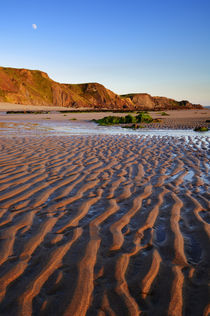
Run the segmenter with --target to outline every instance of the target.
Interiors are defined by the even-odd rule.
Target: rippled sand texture
[[[168,137],[134,137],[73,136],[63,137],[0,138],[0,315],[62,315],[69,316],[96,315],[100,316],[111,315],[209,315],[210,309],[208,302],[208,265],[210,261],[208,197],[207,192],[208,157],[207,156],[207,141]]]

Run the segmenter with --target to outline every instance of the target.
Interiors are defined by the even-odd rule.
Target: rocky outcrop
[[[133,94],[121,95],[122,98],[127,99],[125,100],[130,99],[134,105],[137,109],[148,110],[164,110],[185,109],[191,109],[195,108],[198,109],[202,109],[202,106],[198,104],[193,104],[188,101],[185,100],[181,101],[177,101],[169,98],[163,97],[154,97],[148,94],[144,93],[136,93],[138,94]]]
[[[0,67],[0,102],[5,102],[19,104],[44,105],[57,106],[76,108],[102,109],[119,110],[140,110],[144,109],[149,110],[185,108],[203,108],[197,105],[193,105],[187,101],[182,101],[180,102],[162,97],[153,97],[148,94],[132,94],[120,96],[107,89],[102,85],[98,83],[70,84],[61,84],[54,81],[45,73],[41,71],[33,70],[10,68]]]
[[[169,98],[163,97],[153,97],[155,104],[155,109],[166,109],[170,110],[177,109],[191,109],[195,108],[200,109],[204,108],[201,105],[197,104],[193,104],[186,100],[178,101]]]
[[[155,102],[152,96],[148,94],[144,93],[140,93],[138,94],[134,94],[122,95],[121,97],[126,99],[130,99],[131,101],[137,109],[139,108],[147,110],[153,110],[155,106]]]

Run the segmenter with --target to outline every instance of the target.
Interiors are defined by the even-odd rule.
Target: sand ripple
[[[34,137],[0,138],[0,315],[62,315],[69,316],[96,315],[100,316],[111,315],[209,315],[208,295],[208,271],[210,259],[210,228],[208,184],[208,140],[200,138],[170,137],[92,136],[48,137]]]

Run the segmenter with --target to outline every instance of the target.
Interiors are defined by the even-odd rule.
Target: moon
[[[36,24],[32,24],[32,27],[35,31],[37,29],[37,25]]]

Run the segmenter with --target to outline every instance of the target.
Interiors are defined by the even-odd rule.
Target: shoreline
[[[72,126],[74,122],[80,124],[83,126],[88,123],[95,119],[97,120],[102,118],[105,116],[124,116],[129,114],[136,115],[132,112],[119,113],[113,112],[83,112],[67,113],[65,108],[63,113],[58,112],[60,108],[56,110],[51,108],[49,113],[41,114],[40,112],[39,114],[40,108],[44,111],[49,110],[49,108],[37,107],[36,106],[37,114],[31,114],[15,113],[11,114],[7,114],[3,111],[4,107],[0,103],[0,122],[5,122],[36,123],[44,124],[46,122],[53,126],[64,124],[66,126]],[[163,116],[161,111],[155,112],[148,112],[153,119],[159,119],[162,121],[160,123],[140,124],[143,128],[142,130],[146,129],[155,130],[162,130],[160,129],[169,130],[180,130],[178,129],[186,130],[193,129],[199,126],[205,126],[210,128],[210,122],[205,122],[210,120],[210,109],[205,109],[201,110],[182,110],[164,111],[168,116]],[[9,111],[16,111],[14,105],[10,105],[10,109],[6,109]],[[34,110],[34,106],[30,106],[27,110]]]
[[[187,137],[209,139],[210,137],[210,131],[198,132],[191,128],[184,128],[183,124],[181,128],[165,126],[160,126],[159,128],[151,127],[151,124],[147,129],[147,127],[135,129],[130,127],[125,128],[118,125],[106,126],[101,126],[94,122],[90,121],[73,121],[69,122],[57,121],[33,120],[4,120],[0,118],[0,137],[13,136],[21,137],[34,136],[40,137],[47,136],[58,136],[58,137],[75,135],[80,136],[92,136],[103,135],[104,137],[115,136],[124,136],[139,137],[145,135],[151,136],[172,137]]]
[[[25,315],[57,315],[97,315],[102,314],[123,315],[156,314],[160,315],[185,313],[201,315],[209,315],[209,305],[207,291],[208,284],[207,275],[210,259],[209,239],[210,235],[209,198],[209,150],[210,132],[198,133],[188,130],[167,129],[196,123],[206,121],[206,111],[197,113],[187,111],[180,113],[166,111],[170,115],[165,118],[165,130],[145,129],[134,130],[111,126],[98,126],[90,120],[103,117],[108,113],[0,114],[0,311],[2,315],[16,314]],[[149,112],[154,116],[160,116],[160,112],[155,113]]]

